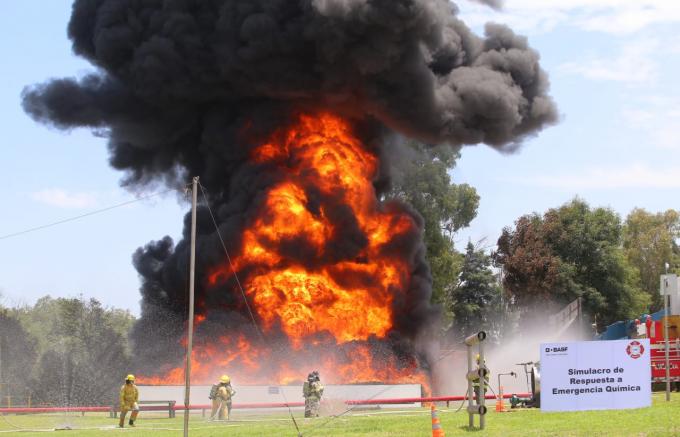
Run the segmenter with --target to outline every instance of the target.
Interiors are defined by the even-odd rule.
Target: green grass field
[[[487,426],[485,432],[471,431],[473,435],[506,436],[680,436],[680,394],[674,393],[671,403],[666,403],[662,395],[654,395],[653,407],[645,409],[595,412],[561,413],[543,413],[532,409],[501,413],[490,412],[487,416]],[[172,419],[141,413],[137,428],[116,429],[117,419],[112,419],[101,413],[90,413],[85,416],[75,415],[12,415],[0,416],[0,434],[15,434],[23,436],[45,436],[45,432],[61,428],[72,428],[55,431],[59,436],[88,437],[125,433],[129,435],[161,437],[182,436],[182,416]],[[336,418],[328,417],[305,419],[296,414],[302,436],[431,436],[430,409],[416,409],[355,411]],[[289,417],[281,414],[258,415],[235,412],[232,422],[210,422],[198,415],[194,415],[190,423],[191,435],[196,437],[223,436],[296,436],[296,431]],[[439,417],[447,436],[459,436],[472,434],[466,429],[467,415],[463,412],[456,412],[453,404],[451,408],[439,407]]]

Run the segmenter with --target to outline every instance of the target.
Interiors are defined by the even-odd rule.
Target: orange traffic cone
[[[444,431],[441,426],[434,404],[432,404],[431,407],[432,432],[432,437],[445,437],[445,435]]]
[[[503,395],[503,391],[502,387],[499,387],[499,393],[495,408],[496,413],[497,412],[506,412]]]

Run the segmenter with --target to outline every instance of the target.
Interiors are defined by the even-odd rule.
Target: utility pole
[[[669,298],[668,289],[668,272],[669,264],[665,262],[665,270],[666,276],[663,281],[664,287],[663,293],[664,307],[664,317],[663,330],[665,349],[665,368],[666,390],[666,401],[670,401],[670,371],[669,348],[668,329],[669,313],[668,302]]]
[[[184,403],[185,407],[184,414],[184,437],[188,437],[189,433],[190,395],[191,357],[192,356],[193,336],[194,312],[194,294],[195,272],[196,224],[196,215],[197,193],[199,178],[194,176],[192,183],[192,211],[191,234],[190,262],[189,281],[189,307],[187,341],[186,363],[185,372],[185,396]]]

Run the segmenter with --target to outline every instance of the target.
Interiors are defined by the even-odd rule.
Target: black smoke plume
[[[500,10],[503,6],[503,0],[472,0],[470,1],[485,5],[493,9]]]
[[[83,77],[56,79],[23,90],[23,107],[35,120],[64,129],[88,127],[109,138],[110,165],[125,172],[123,184],[132,188],[157,183],[180,187],[197,174],[207,188],[222,231],[232,248],[239,248],[239,236],[260,196],[278,178],[247,161],[248,151],[263,141],[274,129],[292,121],[298,113],[329,110],[353,122],[365,142],[380,156],[381,137],[394,131],[428,143],[447,143],[453,146],[484,143],[502,151],[512,151],[521,141],[556,120],[556,108],[548,94],[548,78],[540,67],[538,53],[529,47],[526,39],[503,25],[488,24],[483,38],[472,33],[456,15],[456,6],[445,0],[75,0],[68,30],[74,53],[90,61],[97,70]],[[188,217],[182,240],[175,245],[169,236],[136,251],[132,260],[142,279],[142,315],[133,335],[139,355],[150,367],[173,360],[183,353],[177,338],[183,334],[186,306]],[[396,301],[397,315],[391,341],[400,349],[413,342],[436,311],[429,304],[431,282],[419,234],[399,247],[411,262],[412,278],[406,301]],[[199,280],[197,313],[210,315],[196,335],[208,342],[214,326],[227,333],[248,323],[241,296],[228,284],[216,293]],[[225,260],[208,214],[199,210],[198,275]],[[337,259],[351,259],[357,248],[337,244],[327,250]],[[376,183],[378,190],[387,185],[389,176],[382,172]],[[350,235],[349,240],[361,246],[362,235]],[[404,205],[389,206],[407,211]]]

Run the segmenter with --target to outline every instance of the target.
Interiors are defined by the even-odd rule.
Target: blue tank
[[[634,331],[635,327],[635,320],[629,320],[625,321],[618,321],[606,327],[605,331],[595,336],[595,340],[617,340],[630,338],[630,333]],[[665,311],[661,310],[650,315],[653,321],[660,321],[664,314]],[[649,315],[643,314],[638,320],[643,324]]]

